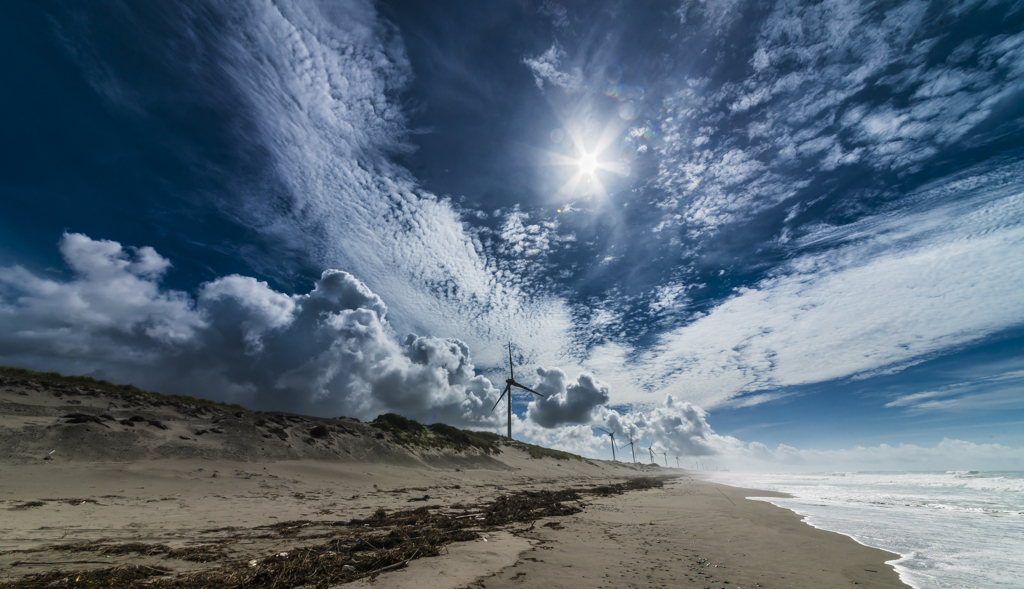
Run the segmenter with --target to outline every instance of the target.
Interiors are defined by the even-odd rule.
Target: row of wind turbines
[[[506,379],[506,386],[491,410],[494,411],[503,398],[508,397],[507,418],[507,438],[512,441],[512,398],[511,387],[517,387],[530,392],[542,398],[547,398],[543,395],[515,381],[511,345],[511,341],[508,348],[509,358],[510,378]],[[613,460],[617,462],[616,453],[615,432],[598,427],[594,428],[610,436]],[[635,454],[634,441],[631,434],[629,434],[629,443],[621,445],[620,449],[630,446],[633,459],[633,463],[637,463]],[[640,448],[649,450],[651,463],[655,463],[655,454],[653,450],[654,440],[650,446]],[[707,466],[695,460],[696,469],[710,470]],[[667,452],[662,452],[666,467],[668,467]],[[679,457],[675,456],[678,468],[682,468]]]

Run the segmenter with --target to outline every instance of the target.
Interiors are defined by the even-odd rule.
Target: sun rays
[[[564,128],[560,129],[551,151],[544,152],[548,165],[567,169],[566,179],[554,195],[556,199],[596,198],[607,199],[608,193],[607,184],[614,179],[628,176],[630,172],[629,163],[617,158],[613,146],[621,136],[622,130],[612,123],[604,127],[596,139],[590,139],[595,133],[586,133],[576,126],[567,124]]]

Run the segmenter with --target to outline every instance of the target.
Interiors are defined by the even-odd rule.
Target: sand
[[[343,523],[370,518],[382,507],[389,514],[417,508],[474,525],[474,539],[442,545],[439,556],[411,559],[405,567],[360,578],[344,587],[490,588],[511,587],[692,587],[698,588],[904,587],[888,562],[899,556],[862,546],[848,537],[811,528],[792,512],[746,497],[769,496],[767,492],[714,485],[692,471],[591,460],[532,458],[522,449],[506,446],[493,456],[477,450],[428,449],[404,446],[390,433],[379,439],[376,428],[348,420],[324,420],[295,416],[207,411],[171,406],[134,405],[98,392],[56,397],[51,387],[8,379],[0,389],[0,561],[0,587],[42,573],[61,571],[70,587],[80,571],[103,571],[119,566],[164,567],[163,580],[250,563],[253,571],[298,558],[340,558],[324,542],[351,542],[358,536],[378,538],[395,527],[354,527]],[[604,496],[587,493],[558,505],[581,511],[555,517],[525,517],[491,527],[474,517],[491,501],[526,491],[591,488],[637,477],[668,476],[663,487]],[[167,428],[119,425],[130,413],[158,421]],[[338,428],[311,442],[301,434],[320,422]],[[71,424],[61,417],[71,411],[112,418]],[[172,556],[187,547],[215,559],[203,563]],[[270,437],[259,421],[290,424]],[[88,550],[59,549],[103,540]],[[215,427],[225,433],[194,435],[196,431]]]

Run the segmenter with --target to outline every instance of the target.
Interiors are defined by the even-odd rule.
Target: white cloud
[[[595,410],[609,401],[609,387],[589,373],[581,373],[574,382],[568,382],[567,374],[558,368],[538,368],[537,373],[542,380],[532,388],[546,397],[533,399],[528,405],[527,418],[542,427],[551,428],[570,423],[589,423]]]
[[[265,171],[275,190],[246,192],[224,207],[270,240],[279,240],[310,255],[313,265],[348,269],[376,292],[386,293],[393,309],[388,319],[397,330],[424,333],[456,333],[473,347],[484,366],[501,366],[501,343],[518,338],[531,355],[560,360],[572,325],[568,307],[535,280],[537,262],[527,256],[544,254],[550,230],[522,218],[522,241],[501,243],[524,249],[522,256],[509,262],[502,247],[487,248],[463,223],[462,213],[450,203],[418,188],[408,171],[390,162],[394,153],[408,151],[406,123],[399,97],[412,75],[402,38],[368,0],[326,3],[311,0],[255,1],[242,2],[212,1],[208,11],[231,25],[209,41],[208,54],[194,59],[214,62],[247,112],[243,141],[266,150],[270,167]],[[195,13],[186,25],[199,29],[209,26]],[[518,334],[531,333],[529,341]]]
[[[961,414],[972,411],[1012,410],[1024,407],[1024,397],[1020,393],[1024,388],[1024,373],[1019,362],[1003,362],[992,364],[981,364],[973,371],[984,373],[972,375],[959,375],[959,381],[933,390],[897,395],[884,406],[888,408],[900,408],[911,414],[917,414],[941,412],[955,412]]]
[[[766,390],[896,370],[1021,324],[1024,313],[1024,258],[1016,253],[1024,250],[1024,193],[1004,181],[1020,171],[1018,167],[982,175],[974,175],[926,189],[908,198],[919,209],[895,211],[840,228],[821,228],[796,241],[795,246],[817,252],[797,256],[761,282],[740,291],[692,322],[664,334],[623,368],[635,376],[631,386],[616,385],[613,402],[642,402],[642,391],[670,391],[685,386],[688,400],[712,408],[743,392]]]
[[[545,81],[559,88],[568,93],[578,92],[583,87],[583,74],[579,67],[575,67],[568,71],[559,70],[561,63],[567,56],[560,46],[554,44],[545,53],[533,58],[524,58],[523,63],[529,67],[533,73],[537,87],[543,90]]]
[[[837,470],[861,471],[902,470],[1018,470],[1024,467],[1024,448],[1014,448],[999,444],[981,444],[963,440],[945,439],[931,447],[912,444],[865,446],[833,450],[799,449],[782,443],[773,449],[759,442],[744,442],[734,437],[717,434],[708,423],[706,414],[701,408],[668,395],[663,404],[646,413],[634,411],[622,414],[606,409],[602,426],[615,432],[619,445],[628,444],[631,435],[638,462],[650,461],[650,445],[659,465],[667,458],[669,466],[676,466],[676,457],[684,468],[695,468],[695,461],[713,468],[741,471],[778,472]],[[551,429],[516,420],[516,431],[520,431],[530,440],[587,456],[610,459],[609,436],[591,430],[590,426],[578,425]],[[618,451],[619,461],[631,461],[634,457],[625,447]]]
[[[60,251],[75,275],[73,280],[65,282],[40,277],[19,266],[0,269],[0,285],[4,299],[0,309],[6,354],[65,354],[75,357],[104,356],[110,349],[138,341],[148,341],[152,349],[187,343],[208,324],[185,293],[159,290],[157,282],[171,264],[150,248],[126,249],[116,242],[103,240],[95,241],[79,234],[65,234],[60,241]]]
[[[980,444],[968,441],[946,438],[932,447],[904,444],[893,446],[885,443],[875,447],[857,446],[849,449],[829,450],[798,449],[781,444],[773,450],[762,444],[755,442],[733,449],[715,460],[716,464],[731,470],[791,472],[832,470],[859,471],[879,471],[892,470],[909,471],[984,470],[1020,470],[1024,465],[1024,448],[1014,448],[999,444]]]
[[[81,234],[65,234],[60,249],[74,276],[65,281],[44,279],[21,267],[0,268],[0,360],[6,363],[97,375],[159,390],[241,402],[257,408],[272,408],[326,415],[346,414],[366,419],[391,410],[427,422],[439,420],[458,425],[484,426],[496,422],[487,402],[498,395],[488,379],[476,374],[468,346],[459,340],[409,335],[399,343],[387,320],[384,301],[351,274],[336,270],[325,271],[309,294],[290,296],[274,291],[264,282],[235,274],[202,285],[195,302],[186,293],[162,288],[159,281],[170,264],[151,248],[127,249],[113,241],[93,240]]]
[[[722,79],[714,69],[675,82],[676,88],[668,93],[660,126],[664,135],[657,184],[667,192],[666,202],[686,199],[678,219],[666,214],[665,224],[686,224],[691,231],[712,230],[725,224],[743,221],[794,196],[812,171],[830,171],[852,163],[883,171],[918,170],[930,157],[970,136],[1024,88],[1024,32],[966,41],[938,63],[948,50],[940,41],[946,33],[925,25],[930,17],[957,20],[955,14],[967,8],[914,1],[895,4],[873,0],[843,0],[819,3],[777,2],[762,23],[756,43],[750,47],[749,70]],[[722,24],[711,20],[704,25],[706,32],[717,32]],[[698,10],[698,4],[685,3],[686,10]]]

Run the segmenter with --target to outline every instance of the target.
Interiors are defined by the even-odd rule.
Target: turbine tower
[[[611,443],[613,456],[613,461],[617,461],[615,455],[615,448],[614,433],[603,429],[598,427],[594,427],[597,429],[609,435],[611,439]]]
[[[663,452],[663,457],[665,461],[666,465],[666,467],[668,467],[667,454],[667,452]]]
[[[649,450],[651,463],[654,464],[655,462],[654,456],[652,448],[653,448],[653,441],[651,446],[645,448]]]
[[[633,440],[632,439],[631,433],[630,432],[629,437],[630,440],[628,444],[625,444],[618,449],[620,449],[624,448],[628,445],[631,449],[633,459],[633,463],[636,463],[634,444]]]
[[[510,441],[512,438],[512,412],[511,387],[514,386],[528,391],[543,398],[546,396],[530,389],[518,383],[514,379],[514,374],[512,362],[511,343],[509,343],[510,378],[506,380],[506,387],[492,409],[492,411],[496,408],[498,404],[507,393],[508,397],[508,423],[507,436]]]

